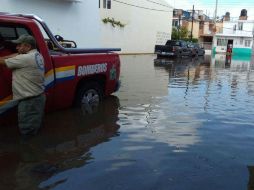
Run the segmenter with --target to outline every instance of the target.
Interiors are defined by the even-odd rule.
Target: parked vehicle
[[[201,44],[195,43],[194,42],[194,47],[195,47],[197,51],[199,56],[204,56],[205,54],[205,49],[204,48],[199,45]]]
[[[98,105],[105,95],[107,96],[118,90],[120,83],[119,79],[120,71],[120,63],[119,54],[112,52],[121,50],[119,48],[103,49],[84,49],[72,48],[76,47],[76,43],[72,41],[65,41],[58,36],[55,37],[51,32],[43,20],[34,15],[8,14],[0,13],[0,33],[4,42],[3,44],[9,44],[13,40],[17,39],[20,35],[25,34],[33,35],[37,43],[37,48],[44,58],[45,66],[45,84],[47,100],[46,105],[46,111],[50,111],[59,109],[66,108],[72,105],[83,106],[87,106],[87,109],[92,109],[92,107]],[[11,71],[5,67],[0,67],[0,107],[5,106],[7,110],[13,106],[11,99],[12,99],[11,82]],[[0,56],[11,54],[14,49],[8,49],[8,46],[5,46],[0,49]]]
[[[155,55],[156,53],[158,58],[161,57],[171,56],[178,57],[187,56],[191,56],[192,54],[192,52],[190,48],[188,48],[187,43],[185,41],[179,40],[168,40],[165,45],[155,45]]]
[[[189,42],[187,46],[188,46],[189,49],[190,47],[192,54],[192,56],[203,56],[205,53],[204,47],[203,49],[198,43],[193,43]]]
[[[190,49],[191,53],[192,58],[193,57],[198,55],[198,50],[197,49],[192,42],[187,42],[187,47]]]

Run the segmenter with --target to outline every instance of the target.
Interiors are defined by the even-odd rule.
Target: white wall
[[[163,6],[143,0],[125,0],[125,2],[129,4],[152,9],[160,10],[164,10],[166,12],[160,11],[148,10],[146,9],[130,6],[113,1],[112,2],[112,9],[105,9],[101,8],[101,19],[108,17],[113,18],[117,21],[119,21],[124,24],[126,24],[124,28],[114,27],[110,24],[105,24],[101,21],[102,42],[105,47],[121,47],[123,53],[153,53],[155,44],[165,44],[166,40],[171,38],[173,7],[167,7]],[[161,0],[152,0],[155,2],[163,4],[169,6],[165,1]]]
[[[238,20],[240,21],[224,21],[223,26],[223,34],[232,34],[243,35],[247,35],[252,36],[253,34],[254,25],[254,21],[242,20]],[[243,27],[243,29],[241,30],[238,29],[238,24],[241,23],[242,23]],[[235,32],[233,29],[235,24],[236,28]]]
[[[248,37],[226,36],[214,36],[213,42],[213,46],[216,47],[216,52],[226,52],[227,48],[228,39],[229,40],[233,40],[233,48],[252,48],[253,44],[253,42],[252,38]],[[220,46],[217,46],[217,39],[223,39],[225,40],[225,44]],[[245,41],[250,41],[250,46],[246,46],[245,43]],[[242,44],[241,42],[242,40]]]
[[[53,33],[54,34],[58,34],[62,36],[66,39],[73,40],[77,42],[78,47],[85,47],[89,48],[96,47],[102,47],[99,39],[100,33],[99,19],[100,20],[99,14],[98,1],[96,0],[82,0],[79,2],[75,2],[60,0],[1,0],[0,12],[21,13],[31,14],[35,14],[43,19],[47,24]]]
[[[101,7],[99,10],[99,0],[80,0],[76,2],[71,0],[1,0],[0,12],[35,14],[44,20],[54,34],[58,34],[64,37],[64,39],[73,40],[77,43],[78,47],[93,48],[99,48],[103,47],[108,48],[122,48],[122,53],[150,53],[154,52],[154,44],[165,44],[166,40],[171,38],[173,8],[163,6],[143,0],[124,0],[123,2],[152,9],[163,10],[167,12],[148,10],[125,5],[112,1],[112,9],[103,9],[103,0],[101,0]],[[127,25],[123,28],[113,27],[109,24],[104,24],[101,20],[106,17],[110,17]],[[170,6],[163,0],[152,0],[155,2]]]

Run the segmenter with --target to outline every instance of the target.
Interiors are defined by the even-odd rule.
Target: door
[[[23,27],[19,25],[13,24],[0,23],[0,56],[3,57],[9,55],[13,53],[16,53],[16,45],[11,42],[11,40],[17,39],[20,35],[24,34],[28,34],[28,31]],[[0,114],[4,111],[1,111],[6,109],[2,107],[10,107],[11,102],[9,101],[12,100],[12,71],[5,66],[1,65],[0,68]]]
[[[229,39],[227,45],[227,51],[226,52],[230,54],[232,53],[233,45],[233,40],[231,39]]]

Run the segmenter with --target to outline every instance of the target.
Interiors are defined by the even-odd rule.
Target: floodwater
[[[169,59],[156,59],[151,55],[128,56],[120,56],[122,61],[121,74],[122,85],[119,91],[105,100],[96,113],[89,116],[84,115],[80,109],[70,109],[56,112],[46,115],[44,127],[37,136],[25,142],[21,139],[15,127],[0,127],[0,189],[9,190],[31,190],[35,189],[52,190],[173,190],[254,190],[254,114],[253,110],[254,102],[254,62],[247,58],[228,58],[224,55],[220,55],[195,58]]]

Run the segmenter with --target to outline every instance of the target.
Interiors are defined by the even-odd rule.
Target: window
[[[0,25],[0,35],[6,40],[13,40],[17,39],[20,35],[27,34],[29,34],[28,30],[26,28],[18,26],[12,26],[4,25]]]
[[[244,23],[240,22],[238,24],[238,30],[243,30],[243,24]]]
[[[111,0],[107,0],[107,9],[111,9]]]
[[[179,41],[169,40],[166,42],[166,45],[173,46],[180,46],[180,42]]]
[[[250,47],[251,41],[252,40],[245,40],[245,47]]]
[[[187,43],[183,41],[182,42],[182,47],[187,47]]]
[[[241,36],[240,41],[240,45],[243,45],[243,38]]]
[[[226,46],[227,44],[227,40],[225,39],[217,39],[217,46]]]
[[[236,31],[236,25],[233,26],[233,31]]]
[[[103,8],[106,9],[111,9],[111,0],[103,0]]]
[[[173,26],[178,27],[179,25],[177,20],[173,20]]]
[[[19,38],[20,35],[27,34],[32,34],[26,28],[20,25],[6,24],[0,23],[0,55],[7,55],[12,53],[16,53],[16,44],[12,43],[11,40],[15,40]]]
[[[217,39],[217,46],[221,46],[222,42],[222,39]]]

